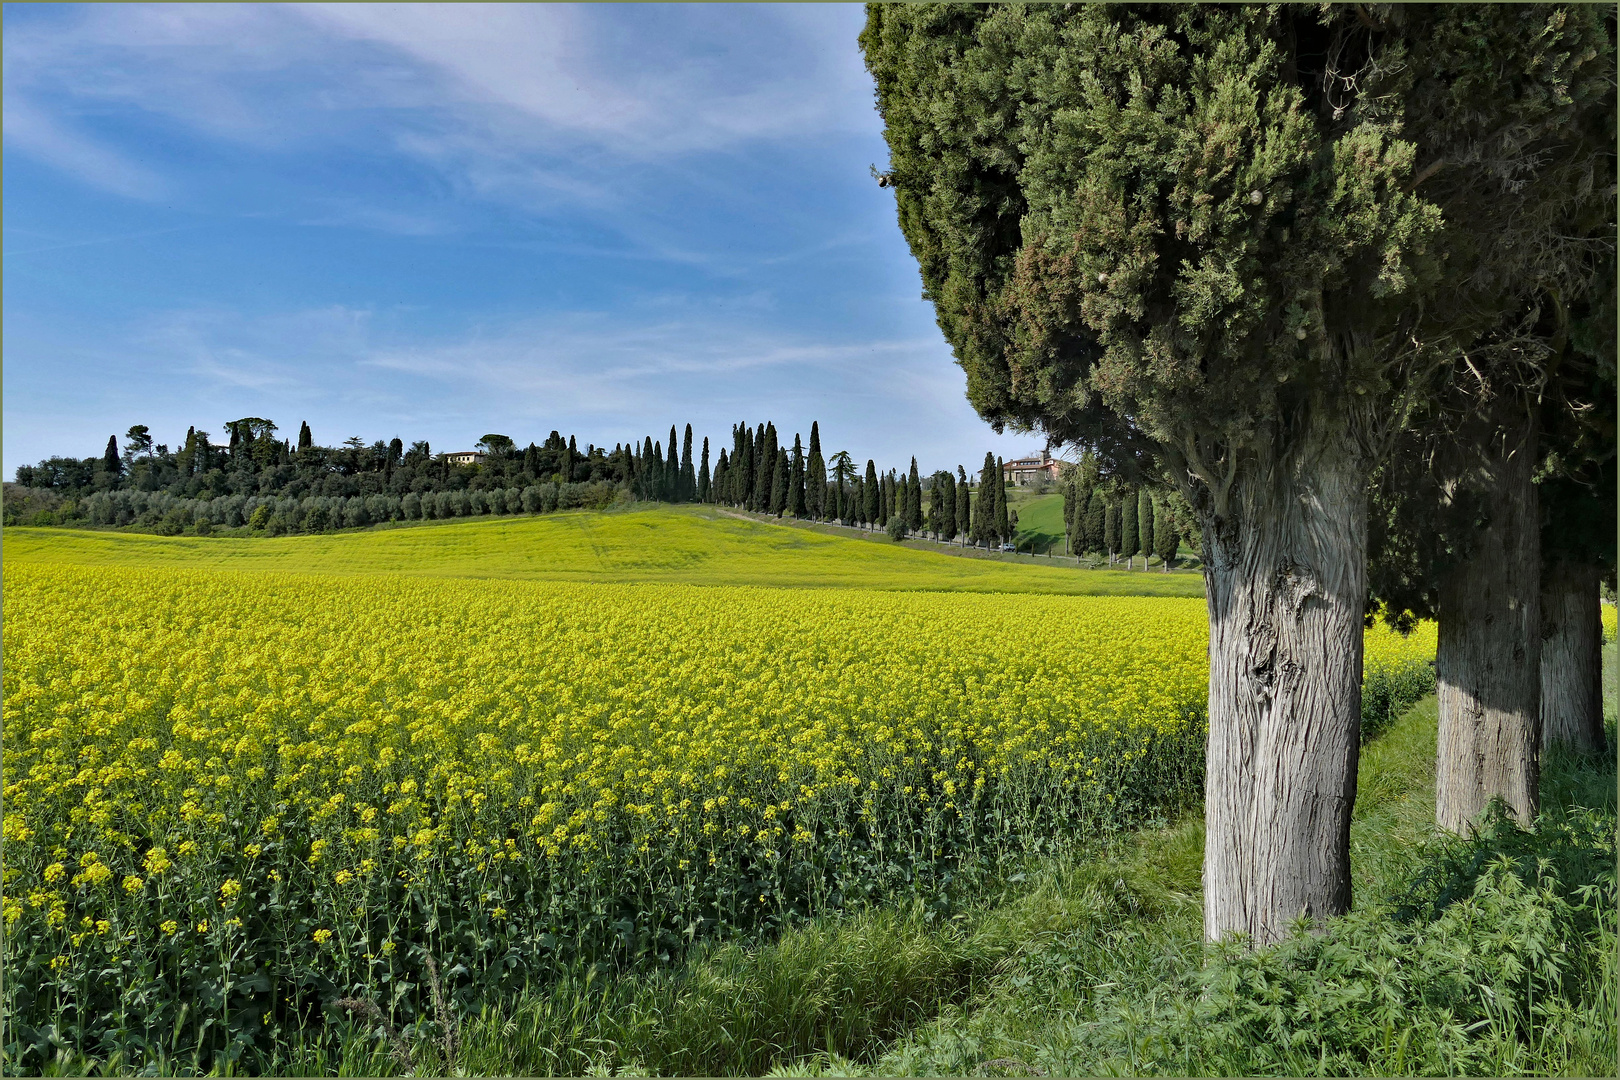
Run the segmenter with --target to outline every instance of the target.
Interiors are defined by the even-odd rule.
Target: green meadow
[[[1025,564],[921,550],[893,543],[883,536],[840,536],[730,516],[703,506],[668,506],[603,514],[585,511],[518,517],[490,517],[325,534],[273,537],[165,537],[142,533],[14,527],[5,531],[4,562],[96,566],[125,565],[333,574],[392,574],[533,581],[645,583],[1092,595],[1203,596],[1201,574],[1160,574]]]

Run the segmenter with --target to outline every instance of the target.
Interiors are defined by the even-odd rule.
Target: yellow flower
[[[156,876],[172,865],[164,848],[160,847],[154,847],[147,852],[144,861],[144,867],[147,872],[148,876]]]
[[[72,885],[100,886],[113,878],[113,872],[105,863],[93,862],[89,865],[84,867],[72,880]]]
[[[171,919],[163,922],[160,926],[161,932],[166,935],[172,935],[177,932],[179,925],[175,920]]]
[[[239,895],[241,891],[241,883],[235,879],[227,879],[220,887],[220,901],[222,905],[226,904],[232,899]]]
[[[60,862],[55,862],[45,868],[43,875],[44,881],[48,884],[54,884],[62,880],[66,875],[66,870],[64,864]]]
[[[322,928],[313,932],[313,940],[318,944],[323,945],[333,937],[333,932],[329,929]]]
[[[205,919],[200,921],[196,924],[196,931],[200,934],[204,934],[208,932],[209,928],[209,921]]]
[[[123,889],[128,893],[132,894],[138,891],[142,888],[144,883],[142,879],[135,875],[131,874],[125,876],[121,883]]]
[[[354,876],[349,870],[345,869],[337,872],[334,876],[334,881],[339,885],[345,885],[352,881]]]

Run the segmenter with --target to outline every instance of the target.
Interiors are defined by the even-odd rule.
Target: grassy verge
[[[1498,821],[1470,840],[1439,839],[1432,828],[1435,703],[1431,696],[1407,712],[1363,750],[1352,844],[1357,910],[1328,928],[1253,954],[1205,950],[1201,940],[1202,822],[1192,813],[1163,827],[1098,842],[1072,856],[1038,861],[948,917],[917,904],[813,921],[766,945],[720,944],[699,950],[680,969],[605,977],[589,973],[465,1020],[452,1042],[420,1032],[409,1059],[415,1072],[491,1075],[1015,1075],[1612,1074],[1615,1057],[1614,886],[1615,770],[1612,759],[1554,754],[1544,764],[1544,816],[1532,833]],[[357,1023],[342,1054],[288,1061],[288,1071],[400,1072],[406,1065],[386,1032]]]

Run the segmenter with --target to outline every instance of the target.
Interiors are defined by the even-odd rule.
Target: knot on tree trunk
[[[1324,595],[1320,580],[1313,568],[1285,555],[1280,562],[1274,587],[1280,601],[1289,611],[1295,619],[1299,618],[1307,602],[1311,597]]]

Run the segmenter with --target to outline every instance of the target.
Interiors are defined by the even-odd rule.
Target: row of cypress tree
[[[712,493],[698,499],[756,512],[888,531],[897,538],[912,533],[932,533],[935,539],[991,546],[1013,539],[1017,519],[1007,508],[1002,462],[988,452],[978,480],[980,497],[975,499],[965,470],[959,466],[956,475],[942,469],[929,478],[927,498],[914,456],[906,473],[894,469],[880,475],[871,458],[861,473],[846,450],[824,456],[818,422],[812,422],[808,448],[796,432],[791,449],[782,444],[773,421],[750,427],[746,422],[732,426],[732,446],[722,449],[709,479],[707,439],[698,476],[700,489]]]
[[[1071,479],[1062,486],[1065,525],[1069,548],[1073,554],[1106,553],[1111,563],[1123,556],[1129,568],[1135,555],[1142,554],[1146,570],[1148,556],[1157,556],[1167,573],[1176,556],[1181,540],[1178,520],[1167,494],[1156,495],[1147,488],[1124,488],[1116,490]]]

